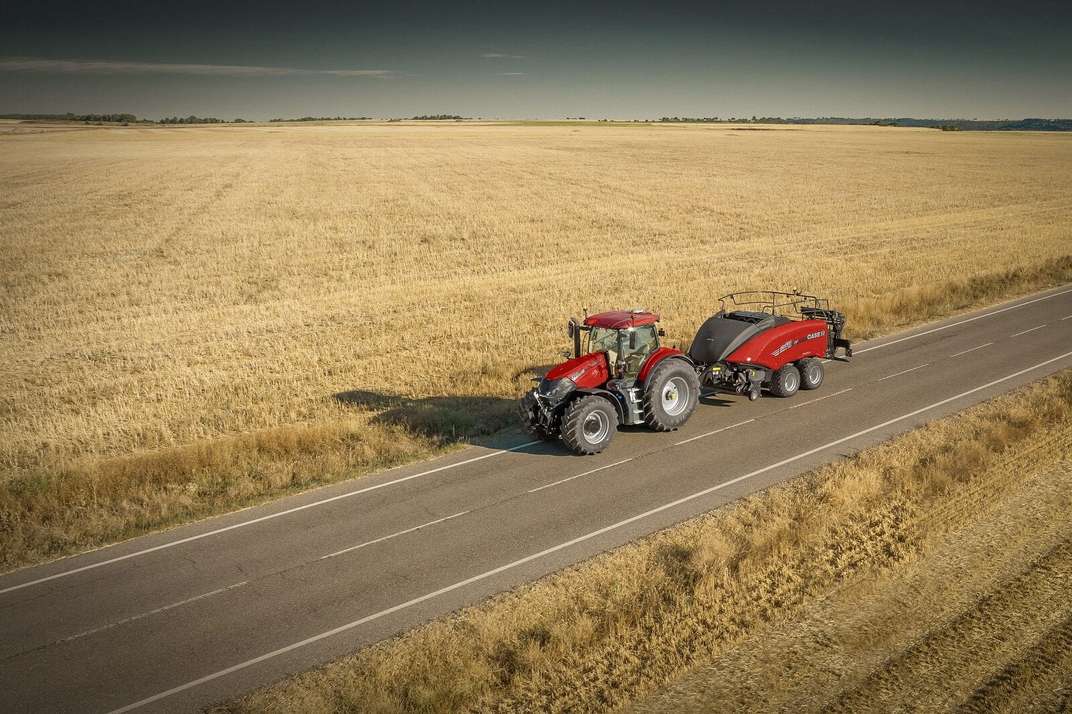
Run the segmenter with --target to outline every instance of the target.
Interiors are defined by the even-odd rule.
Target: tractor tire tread
[[[645,382],[641,405],[643,419],[647,426],[656,432],[667,432],[675,430],[681,426],[690,418],[698,403],[700,394],[699,377],[689,364],[680,359],[670,358],[655,366]],[[691,404],[683,412],[668,419],[663,417],[655,407],[665,376],[668,372],[680,372],[689,384]]]
[[[580,455],[593,455],[602,452],[610,442],[619,423],[617,412],[613,406],[603,397],[592,395],[575,398],[566,407],[561,420],[560,436],[563,443],[573,452]],[[581,431],[581,422],[586,415],[588,406],[601,403],[605,404],[605,408],[611,416],[611,429],[610,436],[600,445],[593,445],[578,437]]]

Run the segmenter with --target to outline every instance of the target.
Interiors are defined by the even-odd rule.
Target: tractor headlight
[[[568,378],[554,380],[544,380],[539,384],[538,393],[552,404],[556,404],[563,400],[566,396],[576,388],[575,382]]]

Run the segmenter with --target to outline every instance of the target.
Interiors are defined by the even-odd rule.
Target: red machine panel
[[[802,320],[782,324],[763,331],[751,338],[733,352],[726,358],[727,362],[741,364],[756,364],[776,371],[786,364],[808,357],[821,357],[826,354],[829,328],[825,320]]]
[[[606,353],[601,352],[582,355],[557,365],[546,374],[545,378],[551,380],[566,378],[572,379],[579,388],[595,388],[603,386],[610,377]]]

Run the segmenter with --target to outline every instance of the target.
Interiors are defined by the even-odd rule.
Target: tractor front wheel
[[[824,377],[824,370],[822,361],[816,358],[807,358],[796,363],[801,375],[800,388],[806,390],[813,390],[818,388],[822,384]]]
[[[787,364],[774,373],[771,380],[770,390],[771,394],[780,397],[789,397],[795,394],[801,386],[801,375],[799,370],[792,364]]]
[[[574,400],[567,406],[562,418],[560,430],[563,443],[576,454],[583,455],[597,454],[604,450],[610,442],[618,426],[619,421],[616,409],[605,397],[589,395]]]
[[[642,406],[645,421],[649,427],[657,431],[670,431],[678,428],[687,421],[697,406],[700,392],[700,383],[695,370],[687,363],[679,359],[668,359],[655,366],[645,382]]]

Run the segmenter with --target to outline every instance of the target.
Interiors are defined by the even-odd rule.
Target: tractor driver
[[[646,325],[622,330],[622,357],[625,367],[625,374],[629,377],[636,379],[645,360],[658,346],[658,342],[655,325]]]
[[[609,364],[613,366],[621,362],[624,366],[625,375],[634,378],[638,375],[645,359],[658,345],[655,326],[646,325],[634,328],[616,329],[593,327],[589,333],[588,352],[606,352]]]

